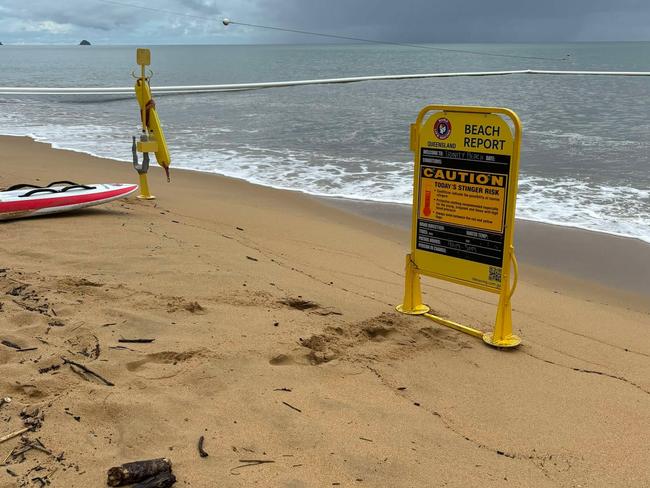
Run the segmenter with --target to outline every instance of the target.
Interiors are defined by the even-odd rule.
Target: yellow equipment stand
[[[151,195],[148,183],[147,173],[139,173],[139,179],[140,195],[137,196],[138,199],[151,200],[156,199],[156,196]]]
[[[517,285],[518,269],[513,246],[521,132],[521,124],[516,114],[508,109],[497,108],[442,106],[432,105],[421,109],[415,124],[411,125],[411,149],[415,154],[411,251],[406,257],[404,299],[396,310],[407,315],[421,315],[439,324],[482,339],[485,343],[498,348],[511,348],[520,345],[521,339],[513,333],[511,299]],[[423,303],[420,282],[420,274],[499,294],[494,330],[490,333],[431,314],[428,306]],[[480,261],[479,253],[496,253],[493,242],[482,236],[493,236],[501,246],[499,255],[494,254],[492,264]],[[489,187],[486,181],[504,181],[501,187]],[[491,168],[503,164],[501,173],[491,173]],[[509,119],[515,130],[514,137],[505,119]],[[490,200],[484,196],[475,196],[482,193],[495,196]],[[465,229],[461,239],[453,234]],[[476,148],[480,143],[484,149],[480,155]],[[452,167],[463,169],[446,171],[445,165]],[[511,285],[511,266],[514,273],[514,279]],[[494,262],[499,257],[498,266]]]
[[[151,55],[149,49],[138,48],[136,52],[136,60],[141,69],[140,76],[136,78],[135,93],[139,105],[142,130],[138,140],[133,136],[133,161],[134,167],[138,173],[141,194],[136,198],[150,200],[156,198],[150,193],[147,175],[149,164],[149,153],[154,153],[157,162],[165,171],[168,183],[170,181],[169,170],[171,159],[151,91],[149,81],[152,73],[147,77],[145,68],[151,64]],[[138,152],[143,154],[142,164],[138,164]]]

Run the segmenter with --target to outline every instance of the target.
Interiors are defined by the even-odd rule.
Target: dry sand
[[[477,340],[418,317],[402,316],[392,309],[401,300],[403,258],[408,248],[408,231],[332,207],[302,194],[274,190],[212,175],[175,170],[171,184],[164,183],[161,171],[152,170],[150,179],[156,202],[131,199],[68,215],[0,223],[0,338],[34,350],[21,352],[0,344],[0,396],[14,400],[0,408],[0,437],[23,427],[19,412],[28,405],[44,411],[42,427],[27,437],[40,440],[54,455],[32,449],[0,469],[0,487],[40,486],[35,477],[47,478],[54,487],[105,487],[107,468],[122,462],[164,456],[171,458],[181,487],[441,487],[589,487],[650,485],[650,314],[647,287],[609,289],[595,277],[565,274],[532,258],[523,260],[521,283],[513,300],[515,328],[525,342],[516,351],[495,351]],[[25,138],[0,138],[0,187],[16,183],[70,179],[86,182],[134,181],[135,172],[126,164],[50,148]],[[495,296],[425,278],[425,299],[439,314],[489,330],[493,319]],[[521,256],[541,256],[580,240],[579,231],[527,225],[519,239]],[[616,249],[640,265],[616,272],[609,284],[648,281],[645,243],[608,237]],[[111,387],[77,373],[61,357],[80,362],[115,384]],[[588,250],[569,249],[596,267],[608,266],[607,257],[592,257]],[[15,439],[0,444],[0,462],[22,441]],[[119,338],[155,338],[151,344],[119,344]],[[199,458],[196,442],[203,434],[209,457]],[[245,459],[274,461],[244,467]]]

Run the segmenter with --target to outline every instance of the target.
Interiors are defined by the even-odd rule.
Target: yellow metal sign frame
[[[465,106],[430,105],[423,108],[418,115],[415,123],[411,125],[410,140],[410,147],[414,154],[414,174],[411,251],[406,257],[404,302],[396,308],[399,312],[411,315],[422,315],[440,324],[483,339],[487,344],[501,348],[515,347],[521,343],[521,339],[512,332],[511,298],[516,288],[518,271],[514,250],[515,209],[521,140],[521,124],[517,114],[507,108]],[[498,120],[509,120],[514,128],[511,141],[507,140],[509,149],[499,152],[509,156],[509,166],[503,222],[503,238],[500,282],[490,283],[466,279],[475,271],[482,270],[486,266],[459,258],[445,256],[438,259],[423,258],[430,253],[417,248],[421,198],[421,134],[423,126],[435,116],[440,120],[446,120],[446,114],[453,116],[463,115],[472,116],[498,116]],[[432,277],[494,293],[500,294],[494,328],[492,332],[486,333],[478,329],[442,318],[430,313],[430,308],[422,302],[420,275]],[[464,270],[460,277],[454,274],[455,269]],[[511,270],[515,276],[511,284]]]

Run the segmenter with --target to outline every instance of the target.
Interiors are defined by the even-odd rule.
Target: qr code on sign
[[[501,282],[501,268],[499,267],[490,266],[489,269],[489,280],[492,281]]]

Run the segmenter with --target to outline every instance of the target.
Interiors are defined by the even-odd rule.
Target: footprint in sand
[[[181,373],[184,369],[178,365],[185,362],[198,355],[201,351],[189,351],[180,353],[171,351],[166,351],[162,352],[149,354],[142,359],[130,362],[126,364],[127,370],[132,372],[141,377],[148,379],[164,379],[174,377]]]
[[[295,362],[292,357],[286,354],[279,354],[269,359],[269,364],[273,365],[274,366],[281,366],[288,365],[296,363]]]

